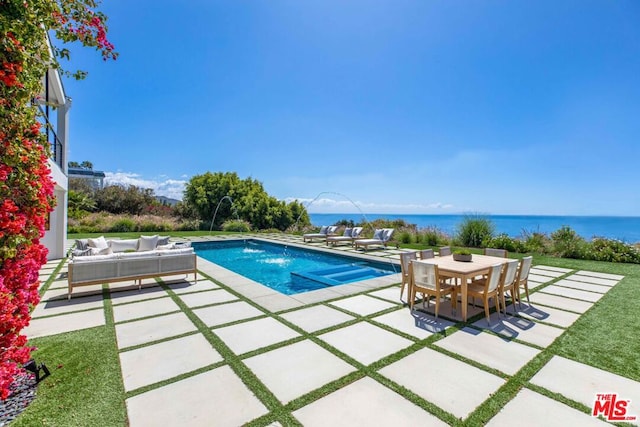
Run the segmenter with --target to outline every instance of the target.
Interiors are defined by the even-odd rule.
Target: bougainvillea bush
[[[27,338],[19,333],[30,321],[30,310],[38,301],[38,271],[46,259],[47,250],[39,241],[44,234],[46,217],[54,206],[54,187],[48,166],[49,148],[39,121],[37,104],[43,91],[42,79],[47,69],[58,66],[58,58],[69,59],[69,50],[49,47],[47,31],[63,42],[77,41],[86,46],[95,47],[105,59],[117,57],[106,37],[105,16],[96,10],[98,4],[91,0],[0,0],[0,398],[5,399],[9,393],[9,387],[22,364],[29,360],[32,348],[27,345]],[[75,76],[80,78],[85,74],[76,71]]]

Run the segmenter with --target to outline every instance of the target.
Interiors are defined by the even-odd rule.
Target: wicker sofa
[[[197,257],[192,247],[181,247],[177,245],[157,245],[152,238],[157,236],[144,236],[137,240],[134,252],[134,239],[106,241],[109,249],[103,248],[91,248],[95,254],[79,255],[77,251],[88,252],[83,247],[83,242],[76,242],[75,254],[68,263],[68,298],[70,299],[74,287],[134,280],[140,289],[142,279],[181,274],[194,274],[194,280],[197,281]]]

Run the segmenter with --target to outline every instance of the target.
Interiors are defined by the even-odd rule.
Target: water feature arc
[[[228,195],[226,195],[221,198],[217,204],[216,208],[213,215],[209,232],[210,236],[212,231],[212,230],[215,220],[217,213],[222,202],[226,199],[231,203],[232,210],[234,211],[237,220],[240,221],[240,219],[237,212],[234,208],[234,202],[232,197]]]

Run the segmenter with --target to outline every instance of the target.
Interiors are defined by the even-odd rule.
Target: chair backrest
[[[413,260],[417,259],[416,254],[418,254],[414,251],[412,252],[404,252],[400,254],[401,266],[403,276],[408,276],[409,272],[409,265],[411,260]]]
[[[355,227],[352,229],[351,236],[353,238],[358,238],[362,231],[363,231],[363,227]]]
[[[420,251],[420,259],[428,259],[433,258],[435,257],[433,249],[425,249]]]
[[[518,270],[519,262],[518,260],[512,260],[507,263],[504,272],[503,285],[508,286],[512,284],[517,279],[516,275]]]
[[[411,270],[411,279],[413,286],[432,289],[439,289],[439,277],[437,265],[413,261],[410,262]]]
[[[489,248],[485,248],[484,251],[484,255],[490,256],[507,258],[508,254],[507,250],[503,249]]]
[[[439,256],[447,256],[452,254],[451,248],[448,246],[444,246],[446,247],[441,247],[439,250]]]
[[[386,228],[388,229],[383,229],[383,235],[381,240],[385,242],[389,241],[391,238],[395,230],[392,228]]]
[[[503,265],[501,264],[497,264],[490,267],[489,274],[486,282],[485,289],[486,292],[490,292],[496,289],[500,285],[501,279],[501,273]]]
[[[518,280],[521,282],[528,279],[529,272],[532,264],[532,260],[533,258],[532,256],[528,256],[521,259],[520,264],[518,276]]]

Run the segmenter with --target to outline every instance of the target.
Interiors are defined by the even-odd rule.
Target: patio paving
[[[151,318],[124,323],[115,325],[116,336],[118,348],[122,349],[155,341],[196,331],[196,327],[188,318],[184,313],[180,312],[172,314],[164,315]]]
[[[526,389],[522,389],[513,400],[512,400],[495,416],[486,424],[489,427],[496,427],[516,424],[529,426],[552,427],[581,426],[587,427],[610,426],[610,424],[593,417],[533,391]]]
[[[500,387],[504,384],[504,380],[480,369],[428,348],[424,348],[380,370],[380,374],[407,388],[421,397],[460,418],[465,418],[478,406]]]
[[[582,271],[563,277],[574,270],[538,265],[531,270],[542,281],[555,283],[531,294],[532,304],[523,303],[516,316],[492,314],[489,328],[483,316],[471,325],[453,324],[460,319],[460,310],[451,317],[449,301],[442,303],[439,320],[434,318],[432,309],[411,311],[399,301],[398,280],[370,285],[358,284],[285,297],[243,281],[212,264],[198,263],[202,270],[223,284],[219,285],[201,275],[197,285],[181,278],[161,285],[150,279],[140,292],[129,283],[110,288],[109,299],[102,301],[101,286],[96,286],[97,296],[75,295],[71,302],[66,301],[66,278],[53,282],[33,318],[25,333],[32,338],[92,327],[108,327],[115,331],[124,388],[130,394],[126,402],[128,422],[132,427],[151,425],[242,425],[270,412],[250,381],[241,380],[234,370],[238,365],[254,375],[283,405],[315,391],[303,401],[297,401],[290,415],[304,425],[368,426],[381,425],[447,425],[441,419],[422,409],[421,398],[462,421],[535,357],[551,344],[623,276]],[[621,398],[631,400],[629,414],[640,415],[640,383],[556,355],[529,382],[591,408],[596,393],[617,392]],[[524,388],[495,415],[487,425],[603,425],[600,421],[557,400]],[[364,369],[352,382],[334,383],[343,377],[393,354],[397,355],[374,374]],[[222,357],[210,335],[212,331],[235,354],[233,365]],[[54,262],[40,272],[44,279],[58,266]],[[398,256],[391,251],[371,251],[366,255]],[[251,297],[236,297],[233,289],[244,289]],[[483,311],[482,307],[469,307],[469,318]],[[197,331],[201,321],[212,330],[206,334]],[[111,303],[114,323],[104,313]],[[186,304],[182,308],[172,299],[178,298]],[[317,390],[334,382],[330,390]],[[312,334],[305,338],[300,330]],[[505,374],[498,377],[492,369]]]
[[[597,394],[609,394],[614,392],[618,394],[618,399],[628,400],[627,414],[636,416],[640,416],[640,383],[618,375],[555,355],[531,380],[531,383],[545,388],[552,392],[559,393],[592,409]],[[634,423],[638,423],[639,419],[636,419]]]
[[[182,426],[207,427],[212,425],[214,419],[217,425],[232,426],[239,426],[268,412],[266,408],[242,382],[228,366],[223,366],[212,370],[127,399],[126,404],[130,426]]]
[[[367,365],[413,344],[413,342],[407,339],[378,327],[365,322],[360,322],[353,325],[320,335],[319,338],[361,363]]]
[[[513,375],[537,355],[540,351],[534,348],[512,341],[497,337],[497,336],[466,327],[456,333],[436,342],[435,345],[439,347],[458,354],[489,367],[493,368],[510,375]]]
[[[267,317],[230,326],[219,328],[214,331],[234,353],[241,354],[264,347],[301,336],[297,332],[272,318]]]
[[[352,297],[329,303],[332,305],[362,316],[366,316],[372,314],[386,310],[397,306],[397,304],[387,302],[365,295],[361,295]]]
[[[609,279],[617,281],[621,280],[625,277],[623,275],[619,275],[607,273],[604,273],[588,271],[586,271],[582,270],[577,272],[574,274],[585,276],[592,277]]]
[[[355,319],[355,317],[333,308],[323,305],[314,306],[282,314],[281,317],[308,332],[313,332],[344,323]]]
[[[446,426],[447,424],[415,405],[396,393],[370,378],[365,377],[298,410],[293,412],[293,416],[299,420],[304,426],[341,426],[360,427],[383,426],[415,426],[416,424],[434,426]]]
[[[197,334],[160,343],[119,353],[125,391],[129,391],[183,374],[223,360],[221,356],[212,348],[210,343],[200,334]]]
[[[355,370],[355,368],[313,342],[307,340],[267,352],[244,360],[244,362],[255,374],[274,394],[282,403],[286,403],[340,378]]]

